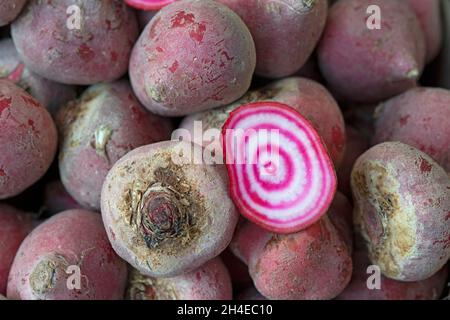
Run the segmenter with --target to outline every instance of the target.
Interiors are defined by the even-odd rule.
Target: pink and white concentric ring
[[[253,222],[270,231],[281,233],[292,233],[307,227],[322,217],[328,209],[336,191],[336,175],[332,162],[320,137],[310,123],[295,110],[284,104],[273,102],[257,102],[241,106],[232,112],[222,129],[222,141],[225,160],[230,181],[230,194],[236,205],[243,215]]]

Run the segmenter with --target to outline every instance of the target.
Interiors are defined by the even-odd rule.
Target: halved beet
[[[332,162],[321,138],[309,122],[298,112],[287,105],[275,102],[257,102],[244,105],[233,111],[222,128],[222,140],[224,155],[230,181],[230,194],[236,205],[244,216],[253,222],[268,230],[279,233],[293,233],[309,226],[325,214],[329,207],[336,190],[336,173]]]
[[[138,9],[147,11],[154,10],[158,10],[171,3],[177,1],[175,0],[125,0],[125,3],[130,6]]]

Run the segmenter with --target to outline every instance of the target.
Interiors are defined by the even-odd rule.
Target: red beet
[[[326,22],[328,4],[326,0],[305,1],[279,0],[217,0],[226,5],[239,15],[249,28],[256,45],[257,63],[255,73],[261,76],[272,78],[279,78],[292,75],[303,66],[311,55],[320,38]]]
[[[127,271],[126,265],[113,251],[107,237],[99,213],[81,210],[69,210],[56,215],[42,223],[30,233],[21,245],[11,268],[8,281],[7,295],[9,299],[34,300],[78,300],[119,299],[123,298],[126,283]],[[78,281],[74,277],[79,277]]]
[[[250,274],[258,291],[264,296],[270,299],[331,299],[335,297],[343,290],[350,280],[352,271],[352,264],[350,252],[345,242],[328,218],[325,217],[308,228],[297,233],[282,235],[270,233],[249,222],[240,226],[237,231],[231,245],[233,252],[248,264]]]
[[[450,90],[435,88],[416,88],[408,91],[403,94],[386,101],[380,105],[376,112],[375,135],[373,141],[375,144],[387,141],[399,141],[412,146],[426,153],[436,160],[446,171],[450,172],[450,127],[449,123],[450,115]]]
[[[366,103],[375,102],[389,98],[415,86],[424,68],[426,51],[425,40],[421,26],[414,12],[404,0],[340,0],[331,7],[324,33],[318,48],[319,65],[323,75],[327,82],[329,87],[334,93],[347,100]],[[380,29],[369,29],[371,19],[366,10],[372,5],[379,6],[381,13]]]
[[[20,245],[23,240],[32,229],[32,216],[4,204],[0,204],[0,283],[0,294],[6,295],[7,279],[13,260]]]
[[[224,5],[210,0],[184,0],[175,2],[160,10],[146,27],[134,47],[131,57],[129,69],[130,77],[135,93],[143,104],[154,113],[171,116],[179,116],[228,104],[241,97],[249,88],[256,62],[255,46],[249,30],[238,16]]]
[[[30,0],[19,17],[12,25],[11,34],[22,61],[33,71],[44,77],[61,83],[85,85],[116,80],[126,73],[132,47],[138,35],[138,25],[135,13],[120,0],[104,0],[100,1],[82,0],[75,2],[71,0],[46,1]],[[71,6],[74,10],[69,12]]]
[[[43,106],[47,108],[52,115],[55,114],[59,107],[76,97],[76,92],[74,87],[58,83],[44,78],[33,72],[26,67],[19,57],[16,49],[12,40],[8,38],[0,41],[0,78],[6,78],[22,88],[28,92],[40,102]]]
[[[138,147],[170,138],[171,126],[170,120],[161,118],[146,111],[136,98],[128,82],[124,81],[120,81],[112,83],[95,85],[87,89],[79,99],[70,103],[61,109],[57,117],[58,128],[61,133],[61,141],[59,161],[59,167],[61,180],[68,192],[77,202],[86,207],[96,210],[100,209],[100,195],[103,182],[108,172],[116,161],[130,151]]]
[[[34,98],[22,89],[9,81],[0,79],[0,195],[0,199],[8,198],[19,194],[40,179],[48,169],[55,155],[57,146],[57,132],[51,116],[45,108]]]
[[[154,278],[144,275],[133,269],[130,273],[126,298],[133,300],[231,300],[232,296],[232,288],[230,276],[225,266],[219,258],[214,258],[195,270],[176,277],[168,278]]]

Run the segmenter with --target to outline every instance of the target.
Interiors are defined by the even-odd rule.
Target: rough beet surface
[[[5,204],[0,204],[0,261],[0,295],[6,295],[7,282],[8,276],[13,260],[20,245],[23,240],[32,229],[32,216],[30,215],[15,209]]]
[[[250,223],[240,225],[233,240],[231,247],[234,253],[247,263],[256,288],[264,296],[270,299],[331,299],[337,296],[349,282],[352,271],[352,263],[349,249],[343,239],[328,218],[326,217],[304,230],[297,233],[286,235],[279,235],[270,233]]]
[[[228,194],[228,184],[225,168],[221,165],[203,164],[201,147],[192,143],[171,141],[166,141],[138,148],[132,151],[118,161],[109,172],[104,184],[101,199],[101,207],[104,224],[113,247],[120,256],[142,273],[154,277],[170,277],[194,270],[226,249],[232,237],[238,218],[238,214]]]
[[[12,25],[11,33],[15,44],[21,58],[30,69],[44,77],[62,83],[84,85],[110,81],[120,78],[126,72],[132,47],[138,35],[138,25],[135,13],[119,0],[107,0],[101,1],[83,0],[77,1],[76,5],[81,9],[80,22],[78,27],[75,12],[69,15],[65,12],[75,3],[71,0],[52,1],[51,5],[46,1],[30,0],[20,16]]]
[[[127,271],[126,265],[113,251],[106,235],[100,215],[93,212],[81,210],[69,210],[56,215],[44,222],[33,230],[23,242],[14,260],[8,280],[7,297],[11,299],[32,300],[79,300],[122,299],[126,285]],[[79,289],[68,285],[76,286],[76,275],[81,275]]]
[[[256,73],[261,76],[273,78],[278,78],[291,75],[300,69],[309,58],[319,40],[325,25],[327,14],[327,0],[306,1],[292,0],[220,0],[218,1],[226,5],[240,16],[249,28],[255,42],[257,58]]]
[[[168,278],[153,278],[139,273],[136,269],[132,269],[129,276],[126,298],[133,300],[231,300],[232,296],[232,287],[231,280],[226,267],[219,258],[214,258],[195,270],[176,277]]]
[[[162,115],[179,116],[228,104],[241,97],[249,88],[255,66],[256,56],[254,42],[248,29],[239,17],[224,5],[210,0],[182,0],[171,4],[159,11],[143,31],[132,52],[129,69],[131,81],[136,94],[142,103],[151,111]]]
[[[74,87],[58,83],[44,78],[28,69],[20,59],[16,49],[12,40],[8,38],[0,41],[0,78],[5,78],[13,82],[28,92],[40,102],[43,106],[47,108],[52,115],[54,115],[60,106],[76,97],[76,92]]]
[[[57,141],[57,135],[55,126],[49,113],[37,100],[8,80],[0,80],[0,200],[17,195],[29,187],[42,177],[50,165],[56,153]]]
[[[450,115],[450,91],[438,88],[416,88],[408,91],[383,103],[377,110],[376,115],[375,135],[373,141],[375,144],[387,141],[399,141],[417,148],[434,158],[446,171],[450,172],[450,127],[449,123]]]
[[[340,0],[331,7],[326,27],[318,49],[319,65],[323,74],[331,89],[342,98],[353,101],[362,102],[372,102],[389,98],[415,86],[423,70],[425,62],[425,39],[419,21],[411,7],[403,0]],[[370,5],[377,5],[381,10],[381,29],[370,30],[367,25],[369,15],[365,12]]]
[[[134,95],[130,86],[125,80],[108,84],[101,84],[90,87],[79,99],[70,103],[61,109],[57,117],[57,124],[61,134],[59,165],[61,180],[70,195],[78,202],[88,208],[100,210],[100,195],[103,182],[108,172],[114,163],[128,152],[140,146],[163,140],[170,139],[171,127],[170,121],[149,113],[142,106]]]
[[[450,181],[446,172],[428,155],[410,146],[397,142],[386,142],[369,149],[356,162],[352,172],[351,183],[355,207],[354,212],[355,229],[365,240],[371,262],[380,266],[381,271],[385,276],[396,280],[409,281],[419,281],[430,277],[445,265],[450,256]]]

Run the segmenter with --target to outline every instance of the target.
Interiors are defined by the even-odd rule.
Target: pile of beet
[[[39,300],[70,299],[208,300],[251,299],[439,299],[448,295],[450,235],[450,2],[435,0],[83,0],[0,0],[0,299]]]

